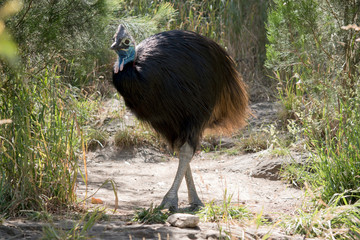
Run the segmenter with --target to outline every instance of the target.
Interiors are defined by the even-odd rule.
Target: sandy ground
[[[284,183],[285,182],[252,177],[252,171],[266,158],[259,153],[236,156],[230,156],[226,154],[200,152],[196,154],[191,163],[193,175],[199,195],[203,202],[215,201],[217,204],[222,202],[225,194],[232,195],[232,203],[244,205],[256,213],[262,212],[275,218],[283,214],[291,214],[301,202],[302,192]],[[125,215],[130,214],[137,208],[148,208],[150,204],[159,205],[163,197],[171,185],[178,165],[178,159],[169,155],[161,154],[149,149],[139,149],[135,152],[129,151],[117,151],[112,146],[97,152],[89,153],[87,162],[88,174],[88,195],[98,190],[93,197],[102,199],[108,207],[114,208],[115,201],[114,192],[110,182],[99,190],[97,189],[108,179],[113,179],[118,188],[119,206],[118,212]],[[184,209],[188,205],[186,184],[182,183],[179,192],[179,207]],[[85,197],[85,185],[80,183],[78,191],[80,197]]]

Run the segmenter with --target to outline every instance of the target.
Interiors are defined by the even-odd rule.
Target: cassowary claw
[[[166,194],[161,203],[160,206],[165,209],[169,209],[170,212],[176,212],[178,209],[178,197],[176,196],[167,196],[170,194]]]
[[[199,199],[199,202],[191,202],[190,205],[190,211],[196,211],[205,206],[204,205]]]

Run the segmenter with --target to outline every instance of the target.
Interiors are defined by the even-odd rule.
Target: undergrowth
[[[8,0],[0,5],[1,44],[0,51],[0,199],[0,214],[5,217],[19,215],[30,209],[36,212],[48,211],[50,212],[71,209],[77,202],[75,193],[78,173],[82,174],[85,182],[87,181],[86,169],[82,172],[78,166],[78,159],[83,160],[86,168],[85,151],[106,146],[108,136],[106,132],[95,130],[96,111],[100,106],[103,91],[90,85],[100,86],[92,81],[106,81],[111,72],[111,53],[108,40],[112,34],[110,21],[115,16],[115,12],[108,11],[113,1],[103,0],[92,2],[79,0],[43,1],[31,1],[24,4],[18,0]],[[172,7],[167,3],[152,22],[162,27],[161,21],[171,14]]]
[[[25,209],[54,211],[60,207],[71,206],[75,199],[75,184],[77,173],[77,160],[76,153],[81,145],[81,130],[77,120],[77,113],[69,110],[69,105],[77,99],[71,99],[71,90],[60,82],[54,69],[46,69],[36,78],[32,78],[28,84],[20,84],[20,79],[15,75],[11,76],[6,83],[0,90],[0,118],[10,118],[13,122],[0,126],[1,169],[0,186],[0,211],[9,215]],[[5,91],[10,87],[14,91]]]
[[[227,193],[227,189],[225,187],[222,201],[219,203],[215,203],[215,201],[211,201],[205,204],[205,206],[195,213],[200,217],[201,221],[206,222],[212,222],[216,223],[219,233],[220,238],[233,239],[244,238],[244,236],[240,236],[232,232],[232,225],[243,226],[252,225],[258,228],[264,225],[270,224],[276,227],[277,224],[274,225],[268,219],[263,216],[262,212],[258,214],[252,213],[246,206],[235,203],[232,202],[233,195]],[[270,229],[266,235],[261,239],[267,239],[271,233],[272,229]]]
[[[359,198],[351,205],[347,200],[360,192],[360,188],[354,191],[347,191],[333,196],[327,205],[320,196],[316,196],[310,189],[310,194],[312,194],[313,199],[317,199],[315,203],[307,203],[301,208],[297,209],[296,214],[284,222],[284,229],[290,234],[299,234],[303,235],[307,238],[314,238],[316,237],[326,239],[360,239],[360,203]]]
[[[225,223],[231,221],[237,221],[248,220],[252,218],[253,214],[244,206],[233,206],[231,203],[231,198],[229,195],[229,197],[226,201],[219,205],[212,201],[208,202],[210,203],[206,203],[204,207],[200,210],[199,210],[197,214],[203,221],[208,222],[223,222]]]
[[[165,223],[167,219],[170,215],[170,211],[163,210],[163,208],[159,206],[154,206],[152,203],[148,209],[144,209],[144,208],[136,210],[136,211],[131,221],[143,223],[148,224],[161,223]]]
[[[358,9],[357,2],[300,0],[296,1],[275,0],[268,16],[268,38],[266,66],[275,72],[274,77],[278,82],[279,98],[284,107],[281,115],[283,123],[290,123],[302,132],[302,137],[311,155],[304,166],[299,168],[293,167],[287,170],[287,177],[299,185],[308,186],[306,189],[314,204],[308,208],[304,207],[299,210],[288,226],[293,232],[303,234],[307,237],[316,237],[332,239],[359,239],[359,190],[360,186],[359,175],[360,146],[359,137],[360,128],[359,113],[360,100],[359,63],[360,50],[359,40],[360,34],[358,12],[351,9]]]
[[[135,127],[126,127],[126,126],[122,129],[116,132],[114,138],[114,145],[120,148],[140,147],[149,146],[153,146],[160,149],[165,145],[163,140],[148,126],[135,120]]]

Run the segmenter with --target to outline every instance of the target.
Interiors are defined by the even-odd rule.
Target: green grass
[[[232,195],[228,196],[225,189],[224,199],[221,204],[217,204],[213,201],[206,203],[204,207],[197,211],[196,213],[202,221],[211,222],[226,223],[234,220],[238,221],[249,220],[253,218],[253,214],[244,206],[237,206],[232,203]],[[150,224],[155,223],[164,223],[171,214],[168,210],[164,210],[159,206],[155,206],[154,207],[152,203],[148,209],[142,208],[138,209],[135,213],[132,221]]]
[[[137,210],[134,215],[131,221],[143,223],[148,224],[161,223],[165,223],[168,217],[170,216],[170,212],[168,211],[163,210],[160,206],[153,206],[153,204],[152,203],[148,209],[142,208]]]
[[[305,184],[306,181],[308,181],[312,174],[308,171],[310,170],[308,166],[306,165],[310,163],[305,163],[305,165],[302,165],[294,162],[286,165],[282,167],[280,171],[280,175],[282,179],[283,180],[298,188],[303,188]]]
[[[346,191],[358,189],[360,186],[360,141],[359,137],[360,129],[360,114],[359,110],[360,98],[355,98],[350,101],[342,104],[342,110],[338,120],[339,124],[334,134],[332,126],[329,124],[326,129],[326,136],[323,142],[314,139],[314,144],[316,151],[315,160],[313,168],[318,176],[318,178],[314,185],[322,188],[322,198],[328,200],[332,198],[335,194],[339,194]],[[360,195],[358,192],[353,197],[351,196],[346,200],[350,203],[356,201]]]
[[[292,216],[284,222],[284,229],[290,234],[300,234],[308,238],[312,238],[317,237],[323,239],[359,239],[360,235],[360,201],[358,201],[353,204],[347,204],[347,195],[352,194],[351,192],[344,192],[333,197],[327,205],[322,199],[314,196],[313,197],[318,199],[318,203],[308,206],[304,206],[296,212],[295,216]],[[342,205],[338,205],[342,202]]]
[[[252,218],[252,216],[253,216],[245,206],[231,206],[229,200],[228,201],[219,205],[214,202],[215,201],[210,201],[210,202],[205,204],[205,205],[202,209],[198,211],[197,215],[201,218],[202,221],[209,222],[225,222],[235,220],[239,221],[244,220],[248,220]]]
[[[227,191],[225,188],[223,199],[221,204],[217,204],[213,201],[206,203],[204,207],[200,209],[197,213],[201,220],[207,222],[222,222],[226,223],[230,221],[235,220],[240,221],[245,219],[248,220],[252,218],[253,216],[245,206],[237,206],[232,204],[232,195],[227,195]]]
[[[323,119],[319,119],[311,117],[301,119],[305,132],[306,142],[312,154],[305,165],[301,167],[294,165],[289,167],[284,170],[283,175],[286,179],[301,187],[306,186],[306,190],[314,203],[309,207],[306,206],[298,209],[296,216],[284,222],[290,233],[297,233],[305,235],[307,237],[317,237],[329,239],[358,239],[360,235],[360,214],[359,210],[360,188],[360,183],[359,179],[360,173],[360,142],[359,138],[360,126],[360,116],[359,109],[360,101],[359,94],[350,99],[339,100],[336,112],[330,106],[324,105],[322,112]],[[321,111],[316,108],[316,112]]]
[[[241,236],[232,234],[232,226],[246,226],[250,225],[258,228],[265,225],[272,225],[267,234],[260,239],[267,239],[269,234],[271,236],[272,228],[276,227],[278,223],[273,224],[269,219],[263,216],[262,212],[258,214],[253,213],[244,205],[237,204],[232,202],[233,195],[227,193],[227,189],[225,189],[222,201],[216,204],[214,200],[204,204],[206,205],[196,213],[200,218],[202,222],[215,222],[217,226],[221,239],[237,239]]]
[[[10,216],[20,210],[31,209],[37,211],[46,210],[51,211],[67,206],[71,206],[75,199],[75,184],[77,173],[77,158],[75,153],[80,145],[81,141],[79,134],[81,130],[78,124],[76,112],[68,111],[68,107],[70,100],[66,98],[69,93],[69,89],[58,81],[59,78],[52,69],[43,71],[37,78],[32,78],[29,83],[19,83],[20,79],[16,77],[8,78],[8,86],[0,89],[0,119],[12,118],[12,123],[0,126],[0,211]],[[7,87],[12,87],[14,91],[6,91]]]

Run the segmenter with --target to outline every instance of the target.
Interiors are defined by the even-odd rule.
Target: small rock
[[[279,160],[280,159],[275,160],[271,159],[272,160],[265,161],[259,164],[259,165],[256,169],[255,168],[251,174],[251,177],[258,178],[262,178],[272,180],[278,180],[280,179],[279,172],[283,164],[284,164],[283,161]]]
[[[194,215],[188,214],[177,213],[168,217],[167,221],[170,225],[181,228],[193,228],[198,226],[199,221],[199,217]]]

